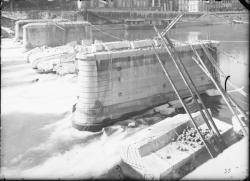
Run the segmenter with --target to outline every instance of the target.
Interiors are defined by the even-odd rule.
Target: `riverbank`
[[[112,9],[98,8],[96,9],[88,9],[89,15],[89,21],[93,24],[104,23],[110,20],[109,23],[113,22],[117,23],[118,22],[122,23],[124,19],[148,18],[153,19],[172,19],[182,12],[160,11],[134,11],[123,9]],[[72,21],[79,20],[83,20],[82,14],[76,11],[52,11],[40,10],[42,11],[34,10],[28,11],[2,11],[1,18],[1,26],[9,27],[14,31],[14,25],[17,20],[26,19],[68,19]],[[225,21],[232,22],[232,20],[242,20],[249,23],[249,16],[247,11],[226,11],[224,12],[185,12],[181,20],[188,21],[193,21],[193,20],[202,22],[202,16],[212,17],[212,19],[207,18],[206,22],[215,23],[216,19],[220,23],[224,23]]]

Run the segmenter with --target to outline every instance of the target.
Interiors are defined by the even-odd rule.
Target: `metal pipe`
[[[214,158],[214,157],[211,151],[209,146],[206,142],[198,127],[198,126],[191,115],[191,114],[187,108],[186,104],[185,103],[181,97],[178,91],[169,74],[163,64],[159,57],[154,45],[152,43],[152,46],[153,48],[158,61],[160,64],[166,76],[170,82],[170,83],[176,94],[178,98],[181,102],[182,105],[189,116],[196,130],[200,136],[207,150],[212,158]]]

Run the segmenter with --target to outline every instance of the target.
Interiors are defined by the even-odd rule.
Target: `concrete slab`
[[[174,140],[182,131],[184,129],[188,126],[192,127],[191,121],[189,119],[188,115],[184,114],[185,115],[178,115],[171,118],[168,118],[145,129],[139,132],[133,136],[129,139],[127,141],[122,149],[121,155],[123,162],[127,163],[126,171],[131,170],[138,173],[142,178],[161,179],[178,179],[182,177],[195,167],[199,165],[209,158],[209,154],[206,150],[204,145],[196,145],[196,147],[192,147],[181,142],[178,142]],[[220,132],[223,136],[223,138],[227,138],[226,143],[228,144],[230,140],[230,134],[232,134],[232,126],[217,119],[213,118]],[[200,114],[197,112],[192,114],[197,123],[201,129],[205,130],[207,128]],[[179,146],[184,146],[188,149],[185,151],[181,151],[176,148]],[[129,172],[128,176],[134,175],[135,173]],[[131,167],[131,169],[127,169],[127,167]],[[192,166],[185,166],[189,164]],[[185,167],[185,170],[182,169]]]
[[[23,26],[30,23],[49,23],[53,22],[55,23],[62,22],[66,22],[70,20],[64,19],[26,19],[24,20],[19,20],[15,22],[15,40],[18,41],[23,39]]]

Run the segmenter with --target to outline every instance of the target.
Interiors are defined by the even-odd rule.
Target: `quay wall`
[[[45,46],[49,46],[51,47],[63,45],[69,42],[74,41],[80,42],[80,41],[84,40],[88,40],[92,42],[92,28],[90,23],[83,21],[80,21],[76,22],[69,22],[47,23],[31,23],[24,26],[23,27],[23,42],[25,49],[31,49],[36,47]]]
[[[26,19],[24,20],[19,20],[15,22],[15,40],[18,41],[23,39],[23,26],[29,23],[52,23],[65,22],[69,20],[63,19]]]
[[[93,54],[77,54],[79,73],[78,72],[79,96],[73,120],[73,126],[81,130],[98,130],[113,120],[117,119],[124,115],[143,110],[177,99],[177,98],[169,82],[166,78],[153,52],[152,47],[144,48],[115,51],[110,50],[107,52],[97,52]],[[192,60],[193,53],[189,46],[185,45],[177,47],[177,49],[180,57],[187,69],[199,92],[203,92],[208,89],[213,87],[213,83],[209,79]],[[172,61],[164,48],[157,47],[157,50],[177,87],[182,97],[191,96],[177,71]],[[194,46],[206,63],[208,63],[199,45]],[[217,55],[216,48],[212,45],[210,45],[214,52],[211,52],[214,58],[217,59]],[[209,64],[210,69],[213,73],[214,77],[218,76]]]
[[[105,19],[108,20],[119,20],[117,21],[123,20],[127,18],[153,18],[157,19],[166,18],[173,18],[177,16],[181,12],[167,11],[153,11],[145,10],[123,9],[101,8],[97,8],[91,9],[91,7],[88,11],[88,16],[94,18],[93,15],[98,19],[98,16],[100,21]],[[2,21],[8,21],[8,23],[12,23],[18,20],[23,19],[55,19],[53,18],[60,19],[68,19],[72,21],[80,20],[83,18],[83,14],[79,11],[75,10],[75,11],[66,10],[62,11],[54,10],[49,11],[47,10],[28,10],[24,11],[2,11],[2,15],[1,17]],[[223,11],[221,12],[184,12],[183,20],[188,19],[192,19],[197,18],[205,14],[214,14],[217,16],[225,18],[234,19],[240,17],[243,19],[248,19],[248,11]],[[100,24],[98,23],[94,23],[98,20],[95,20],[91,21],[91,18],[88,20],[93,24]]]
[[[184,13],[182,18],[180,19],[185,20],[198,18],[201,16],[205,14],[214,15],[224,18],[226,17],[230,19],[231,18],[237,18],[238,16],[244,19],[248,19],[248,12],[246,11],[233,11],[213,12],[188,12],[168,11],[153,11],[141,10],[121,9],[96,8],[94,9],[89,9],[88,11],[107,18],[118,19],[122,20],[128,18],[141,18],[162,19],[166,19],[170,18],[171,19],[175,17],[181,13]]]
[[[134,19],[138,18],[142,18],[159,19],[165,19],[165,18],[169,19],[169,18],[171,19],[175,17],[181,13],[179,12],[170,12],[152,11],[133,11],[127,10],[107,11],[104,10],[98,11],[94,9],[90,9],[89,11],[98,15],[101,16],[108,18],[124,20],[125,19],[130,18]],[[196,13],[184,13],[183,17],[181,17],[185,19],[192,18],[197,18],[204,14],[203,12],[198,12]]]

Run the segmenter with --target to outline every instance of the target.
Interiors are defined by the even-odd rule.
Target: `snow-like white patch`
[[[248,142],[248,137],[245,137],[240,141],[234,144],[227,149],[225,150],[215,158],[208,161],[181,179],[186,180],[202,179],[217,180],[241,180],[245,179],[248,175],[248,147],[249,149]]]

